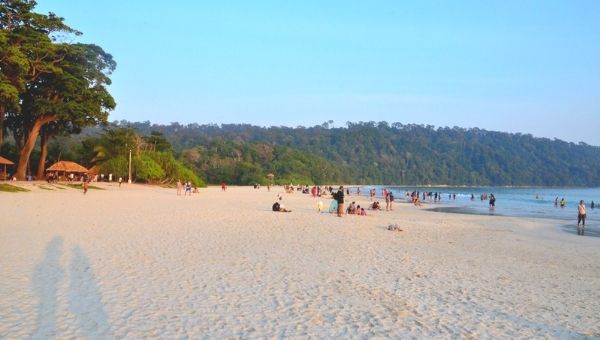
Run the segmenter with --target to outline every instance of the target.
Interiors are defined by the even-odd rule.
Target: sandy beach
[[[177,196],[175,189],[138,185],[101,184],[102,190],[90,190],[86,196],[76,189],[45,185],[53,191],[30,184],[21,184],[33,191],[26,193],[0,193],[0,338],[163,338],[167,339],[236,338],[568,338],[600,337],[600,237],[582,237],[564,231],[557,221],[439,213],[399,202],[392,211],[368,212],[368,216],[343,216],[317,212],[317,199],[298,193],[284,195],[284,203],[291,213],[273,213],[270,208],[281,188],[230,187],[226,192],[211,186],[190,197]],[[401,225],[402,233],[385,230],[392,222]],[[357,203],[366,206],[369,201],[362,197]]]

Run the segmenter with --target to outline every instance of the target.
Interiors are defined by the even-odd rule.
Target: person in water
[[[591,201],[591,209],[594,209],[595,208],[595,204],[594,201]]]
[[[490,194],[489,199],[489,207],[493,209],[494,207],[495,209],[495,203],[496,199],[494,195],[495,194]]]
[[[577,229],[578,235],[584,235],[585,222],[586,216],[586,209],[585,204],[583,200],[581,200],[578,206],[578,216]],[[580,222],[582,225],[581,229],[580,227]]]
[[[566,203],[565,199],[563,197],[560,202],[560,206],[561,208],[565,207]]]

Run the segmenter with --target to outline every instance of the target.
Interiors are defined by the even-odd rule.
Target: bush
[[[150,157],[144,154],[135,157],[132,164],[134,171],[133,177],[134,177],[136,181],[140,180],[146,182],[155,182],[160,180],[165,176],[165,172],[160,165],[156,162]]]
[[[165,182],[173,183],[179,180],[192,182],[193,185],[201,187],[205,187],[206,185],[204,181],[200,178],[190,169],[184,166],[180,161],[176,160],[170,152],[148,152],[146,155],[159,165],[164,170],[164,174],[163,178]]]

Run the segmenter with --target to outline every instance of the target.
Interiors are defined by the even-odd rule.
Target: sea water
[[[492,187],[412,187],[390,186],[362,186],[360,195],[368,195],[369,189],[375,188],[377,196],[381,197],[382,191],[385,187],[394,193],[395,201],[411,200],[404,194],[419,191],[421,200],[423,192],[441,193],[441,201],[433,203],[433,197],[423,201],[423,205],[436,211],[459,213],[495,215],[534,218],[552,219],[562,221],[577,222],[577,207],[581,199],[586,203],[587,217],[586,226],[600,226],[600,205],[593,210],[590,204],[593,200],[597,206],[600,202],[600,188],[542,188],[538,187],[524,188]],[[491,209],[489,205],[489,200],[480,200],[483,193],[488,195],[493,194],[496,198],[495,208]],[[560,202],[563,197],[566,202],[565,206],[555,205],[556,198]],[[472,194],[475,199],[470,199]],[[456,195],[455,200],[452,195]],[[353,189],[356,194],[356,188]]]

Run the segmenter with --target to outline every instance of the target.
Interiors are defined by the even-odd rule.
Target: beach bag
[[[280,209],[280,204],[277,202],[275,202],[272,207],[272,210],[275,211],[279,211]]]

